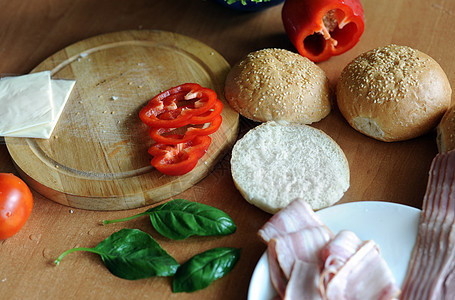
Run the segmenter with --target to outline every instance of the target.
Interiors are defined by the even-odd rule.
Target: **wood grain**
[[[76,85],[53,133],[49,140],[17,138],[6,138],[8,149],[21,175],[31,187],[51,200],[76,208],[103,210],[129,209],[152,204],[179,194],[207,176],[218,162],[231,148],[237,137],[239,115],[225,102],[223,94],[223,83],[230,65],[215,50],[189,37],[169,32],[145,31],[126,31],[98,36],[76,43],[51,56],[38,66],[34,71],[51,70],[52,78],[75,79]],[[223,121],[219,130],[211,135],[212,143],[207,152],[192,171],[182,176],[165,176],[151,166],[147,150],[153,142],[148,135],[148,128],[139,119],[138,112],[152,97],[162,91],[186,82],[194,82],[215,90],[224,103]]]

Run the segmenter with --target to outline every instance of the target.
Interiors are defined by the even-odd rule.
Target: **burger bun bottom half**
[[[234,183],[242,195],[248,202],[269,213],[275,213],[285,207],[295,199],[301,198],[305,201],[315,210],[329,206],[340,200],[349,187],[350,181],[350,174],[348,162],[340,146],[324,132],[309,125],[271,122],[261,124],[248,132],[233,146],[231,161],[231,170]]]

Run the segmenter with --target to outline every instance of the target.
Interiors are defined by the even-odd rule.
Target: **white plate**
[[[388,264],[398,284],[401,286],[407,271],[408,264],[416,239],[417,235],[420,210],[412,207],[394,203],[385,202],[361,201],[335,205],[317,212],[322,221],[335,233],[341,230],[350,230],[354,232],[363,240],[374,240],[380,247],[381,254]],[[266,300],[273,299],[275,292],[269,278],[269,272],[266,254],[265,252],[261,257],[254,271],[250,284],[248,295],[248,300]]]

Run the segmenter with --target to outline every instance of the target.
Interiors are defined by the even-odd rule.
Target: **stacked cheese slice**
[[[26,75],[6,77],[0,79],[0,108],[0,136],[39,138],[49,139],[54,129],[66,103],[75,84],[75,80],[51,79],[49,70]]]

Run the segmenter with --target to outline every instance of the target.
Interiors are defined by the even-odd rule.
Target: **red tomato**
[[[0,173],[0,239],[5,239],[14,235],[23,227],[30,215],[33,207],[33,197],[29,188],[23,180],[12,174],[4,173]]]

